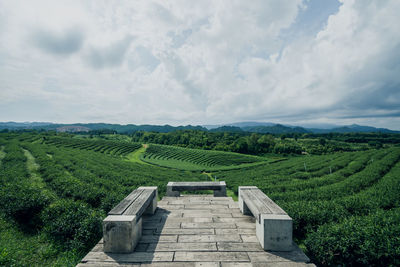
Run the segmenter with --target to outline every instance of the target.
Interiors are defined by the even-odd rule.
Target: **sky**
[[[180,0],[112,1],[95,0],[41,1],[0,0],[0,121],[43,121],[63,123],[90,122],[185,125],[218,124],[246,121],[272,122],[296,125],[321,125],[325,124],[348,125],[353,123],[400,130],[400,1],[396,0],[251,0],[209,0],[196,1]]]

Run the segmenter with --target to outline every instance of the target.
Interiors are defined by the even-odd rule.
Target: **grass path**
[[[133,162],[148,165],[153,165],[141,160],[140,158],[141,154],[145,153],[145,152],[148,147],[148,145],[147,144],[143,144],[142,146],[143,147],[138,149],[133,152],[129,153],[126,157],[129,162]]]
[[[142,161],[140,158],[141,155],[146,152],[147,147],[148,149],[148,144],[144,144],[143,143],[142,148],[138,149],[133,152],[128,154],[126,157],[127,161],[142,164],[153,166],[155,165]],[[236,201],[238,201],[238,196],[231,190],[227,188],[227,196],[231,197]],[[203,174],[208,176],[211,181],[214,181],[214,178],[211,172],[203,172]],[[266,162],[259,162],[264,164]]]
[[[24,155],[26,156],[27,160],[27,168],[30,174],[30,178],[32,182],[32,184],[36,186],[54,197],[56,197],[55,193],[47,188],[46,184],[38,172],[39,166],[36,162],[34,157],[30,152],[29,150],[23,149]]]
[[[145,152],[148,147],[148,145],[147,144],[143,144],[142,148],[138,149],[135,151],[131,153],[130,153],[126,156],[127,160],[127,161],[142,164],[153,166],[155,165],[148,163],[141,160],[140,157]],[[236,201],[238,201],[238,198],[233,191],[227,188],[227,196],[231,197]],[[203,174],[208,176],[211,181],[215,181],[211,172],[203,172]]]
[[[31,176],[31,178],[32,182],[40,188],[43,189],[45,188],[45,184],[40,176],[37,172],[39,168],[39,166],[36,162],[35,159],[29,150],[23,149],[24,155],[26,156],[27,160],[27,168]]]
[[[0,266],[75,266],[81,257],[78,253],[67,251],[66,252],[60,251],[56,245],[49,241],[48,237],[44,233],[36,232],[22,231],[15,222],[11,221],[0,213]],[[38,190],[40,190],[55,200],[56,196],[55,193],[48,189],[38,172],[39,166],[36,162],[34,157],[29,150],[22,149],[27,160],[26,167],[30,175],[30,180],[33,186]],[[0,158],[6,156],[2,148],[0,148]]]
[[[4,146],[1,146],[0,149],[0,163],[1,165],[1,160],[5,157],[6,153],[4,151]]]

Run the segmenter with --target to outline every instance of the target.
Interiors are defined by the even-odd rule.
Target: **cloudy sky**
[[[148,124],[212,124],[245,121],[267,121],[301,125],[329,123],[338,124],[360,124],[400,129],[400,0],[375,1],[299,0],[212,0],[190,1],[186,0],[106,1],[97,0],[39,1],[0,0],[0,121],[97,122]]]

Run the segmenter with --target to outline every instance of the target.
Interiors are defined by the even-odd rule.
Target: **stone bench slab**
[[[245,186],[243,187],[239,187],[239,203],[240,209],[243,214],[255,216],[256,221],[255,225],[256,231],[256,235],[261,245],[264,250],[279,251],[289,251],[293,250],[292,243],[293,225],[292,220],[282,208],[281,208],[261,191],[261,190],[254,186]],[[249,227],[250,223],[236,223],[238,227]]]
[[[142,214],[154,214],[157,206],[157,187],[140,187],[133,191],[108,213],[108,216],[103,221],[103,229],[104,251],[111,253],[129,253],[133,252],[142,235]]]
[[[170,197],[179,197],[181,191],[187,191],[208,190],[213,190],[214,192],[214,197],[226,197],[226,185],[224,181],[219,181],[221,182],[169,182],[167,186],[167,196]],[[198,204],[202,204],[200,202],[207,199],[208,198],[201,198],[200,196]]]

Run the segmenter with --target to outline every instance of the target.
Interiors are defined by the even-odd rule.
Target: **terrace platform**
[[[308,257],[294,244],[295,250],[288,252],[272,252],[264,251],[256,237],[255,220],[252,216],[243,215],[239,209],[239,204],[230,197],[215,197],[211,195],[184,195],[180,197],[165,197],[160,201],[154,215],[143,216],[143,234],[133,253],[123,254],[107,253],[103,252],[103,244],[102,240],[87,254],[77,266],[81,267],[96,266],[170,266],[194,267],[202,266],[225,267],[236,266],[240,267],[255,266],[274,266],[281,267],[286,266],[290,267],[304,266],[311,267],[316,265],[309,263]]]

